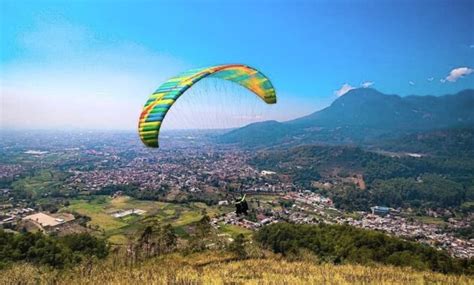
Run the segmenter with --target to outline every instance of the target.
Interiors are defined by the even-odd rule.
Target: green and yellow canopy
[[[200,80],[207,77],[219,78],[231,81],[241,85],[254,93],[267,103],[272,104],[276,103],[276,93],[269,79],[257,70],[248,66],[239,64],[229,64],[189,70],[170,79],[161,85],[149,98],[145,104],[139,119],[139,135],[144,144],[150,147],[159,147],[158,138],[161,125],[169,109],[184,92]]]

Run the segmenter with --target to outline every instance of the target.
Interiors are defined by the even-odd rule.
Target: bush
[[[5,266],[10,263],[20,261],[24,261],[42,265],[47,265],[59,268],[75,264],[81,261],[83,256],[95,256],[99,258],[103,258],[107,256],[109,250],[105,241],[94,237],[88,234],[75,234],[62,237],[57,237],[47,236],[41,233],[22,233],[18,234],[8,233],[0,229],[0,267]]]
[[[418,269],[428,269],[444,273],[473,273],[473,260],[462,260],[453,258],[443,251],[439,251],[428,246],[403,240],[399,238],[389,236],[380,232],[360,229],[346,225],[328,225],[324,224],[312,225],[300,225],[285,223],[280,223],[267,226],[255,233],[254,238],[261,244],[277,253],[285,255],[295,255],[303,249],[311,250],[322,260],[340,264],[345,263],[355,263],[364,264],[379,263],[397,266],[408,266]]]
[[[248,256],[247,255],[245,247],[245,238],[243,234],[239,234],[235,239],[232,243],[229,244],[229,250],[234,253],[236,254],[239,259],[244,259]]]

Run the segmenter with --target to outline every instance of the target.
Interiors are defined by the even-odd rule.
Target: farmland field
[[[125,196],[114,198],[106,196],[95,196],[92,200],[80,199],[72,200],[69,206],[61,210],[66,211],[72,211],[90,217],[89,226],[106,236],[110,242],[118,244],[124,244],[128,240],[127,236],[131,236],[143,228],[146,223],[151,220],[157,220],[161,223],[170,223],[175,229],[178,235],[184,235],[186,226],[192,223],[199,221],[202,217],[204,211],[211,217],[215,216],[219,214],[232,211],[232,207],[226,207],[208,206],[203,203],[197,202],[182,204],[138,200]],[[147,212],[141,216],[135,215],[131,215],[120,218],[113,217],[112,213],[122,210],[127,210],[130,209],[139,209]],[[225,228],[225,231],[239,232],[246,230],[241,230]]]

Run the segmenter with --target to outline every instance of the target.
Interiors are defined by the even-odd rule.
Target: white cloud
[[[474,70],[468,67],[461,67],[451,70],[451,71],[449,75],[444,79],[447,81],[452,82],[456,82],[458,79],[468,75],[472,73]],[[444,82],[446,81],[441,81]]]
[[[360,85],[364,88],[368,88],[374,84],[374,82],[370,81],[365,81],[367,82],[364,82]]]
[[[342,85],[341,88],[335,91],[334,92],[335,95],[339,97],[342,96],[351,90],[355,89],[355,87],[354,87],[349,84],[346,83]]]
[[[416,85],[415,84],[415,82],[413,81],[409,81],[408,84],[412,86]]]
[[[431,77],[427,78],[427,81],[432,82],[434,79],[434,77]]]

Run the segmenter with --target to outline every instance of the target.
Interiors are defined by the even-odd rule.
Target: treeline
[[[360,229],[345,225],[330,225],[322,224],[314,225],[279,223],[267,226],[258,231],[254,237],[259,243],[277,253],[285,255],[297,255],[306,250],[313,252],[324,262],[331,262],[337,264],[355,263],[360,264],[382,264],[398,266],[407,266],[421,270],[431,270],[446,273],[455,273],[474,274],[474,259],[463,260],[450,257],[446,252],[437,250],[428,246],[403,240],[395,237],[391,237],[380,232]]]
[[[440,129],[414,133],[399,138],[383,140],[378,142],[378,145],[384,149],[395,151],[402,151],[420,153],[426,153],[438,156],[474,157],[474,150],[473,146],[474,138],[474,128],[463,128]]]
[[[262,169],[268,169],[277,170],[294,173],[301,172],[303,173],[309,169],[316,170],[322,172],[330,168],[344,166],[345,169],[354,170],[360,170],[368,161],[373,160],[376,154],[368,153],[359,148],[354,147],[309,145],[307,146],[301,146],[288,149],[279,149],[268,151],[263,151],[257,154],[250,162]]]
[[[108,254],[109,248],[107,244],[104,240],[94,237],[87,233],[74,234],[61,237],[49,236],[39,233],[17,233],[19,234],[10,233],[0,229],[0,269],[12,263],[20,261],[29,262],[40,265],[47,265],[58,268],[62,268],[74,265],[80,262],[87,257],[105,258]]]
[[[170,224],[164,225],[159,224],[156,219],[151,221],[153,222],[147,225],[136,241],[130,241],[127,247],[127,259],[132,263],[152,257],[172,252],[177,248],[177,237],[172,226]]]
[[[383,179],[415,177],[428,173],[437,174],[442,175],[454,181],[465,184],[472,184],[474,181],[474,157],[470,156],[425,157],[421,158],[405,157],[392,157],[364,150],[358,147],[309,145],[286,149],[282,149],[258,153],[251,161],[251,163],[262,169],[270,169],[296,176],[298,173],[300,179],[294,179],[296,183],[309,182],[302,179],[305,173],[311,172],[315,176],[308,176],[307,180],[314,180],[318,178],[320,173],[325,173],[330,172],[334,169],[339,169],[345,173],[361,172],[364,176],[365,181],[370,183],[377,179]]]
[[[464,185],[472,185],[474,182],[474,157],[465,156],[461,157],[450,156],[448,157],[433,157],[429,156],[420,158],[406,157],[391,157],[374,154],[375,156],[364,164],[362,169],[366,180],[370,183],[377,179],[383,179],[416,177],[428,173],[441,175],[449,179]]]
[[[361,173],[367,186],[367,191],[361,191],[353,187],[341,187],[326,192],[335,202],[337,207],[349,210],[367,210],[370,206],[375,204],[396,207],[431,207],[456,208],[467,207],[466,203],[474,199],[474,159],[470,157],[425,157],[421,158],[405,157],[392,157],[366,151],[356,147],[328,146],[302,146],[297,148],[270,151],[259,153],[251,162],[259,168],[275,170],[279,173],[290,175],[294,183],[310,188],[311,182],[320,179],[322,173],[332,173],[336,168],[341,176],[348,176],[352,173]]]
[[[332,198],[336,207],[348,210],[366,210],[372,205],[382,205],[396,208],[401,207],[424,208],[436,208],[455,209],[461,212],[468,213],[474,211],[474,186],[464,186],[460,183],[451,180],[439,175],[431,174],[427,174],[416,178],[394,178],[385,180],[379,179],[372,182],[366,190],[362,191],[353,187],[343,187],[338,189],[324,190],[320,192]]]

